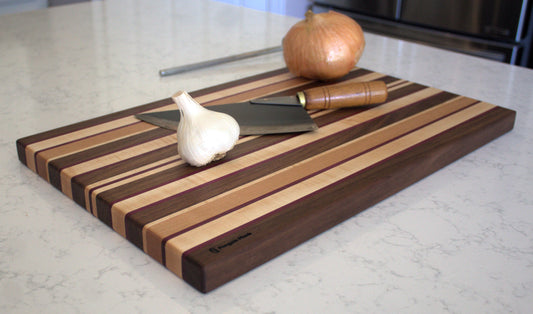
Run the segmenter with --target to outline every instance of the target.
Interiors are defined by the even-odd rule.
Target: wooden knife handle
[[[304,108],[308,109],[329,109],[347,107],[353,107],[381,103],[387,99],[388,94],[386,84],[382,81],[373,81],[369,82],[359,82],[319,87],[308,89],[303,91],[305,102]]]

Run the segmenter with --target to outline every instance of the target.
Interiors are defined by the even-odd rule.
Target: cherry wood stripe
[[[28,162],[28,166],[33,170],[36,171],[36,156],[39,152],[62,145],[72,143],[78,140],[82,140],[95,135],[104,134],[112,130],[119,129],[137,122],[134,117],[125,117],[120,119],[96,125],[80,130],[65,134],[28,145],[26,150],[26,154]]]

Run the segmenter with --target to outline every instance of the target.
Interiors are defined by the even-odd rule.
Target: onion
[[[300,21],[291,27],[282,41],[284,58],[287,67],[292,74],[310,79],[329,80],[344,76],[352,69],[359,60],[365,47],[365,41],[363,32],[359,24],[348,16],[332,11],[316,14],[309,10],[305,15],[305,20]]]

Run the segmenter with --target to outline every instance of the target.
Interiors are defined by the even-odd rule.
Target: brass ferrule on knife
[[[305,108],[306,104],[306,102],[305,95],[303,91],[300,91],[299,93],[298,91],[296,95],[298,100],[302,106],[303,107]]]

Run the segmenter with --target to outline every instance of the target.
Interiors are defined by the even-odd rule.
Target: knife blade
[[[240,135],[249,135],[272,134],[286,133],[305,132],[316,130],[318,127],[303,107],[289,106],[254,105],[249,102],[238,103],[208,106],[210,110],[221,112],[231,115],[238,122],[240,129]],[[166,111],[154,112],[137,114],[135,117],[141,120],[167,129],[176,130],[180,120],[179,110],[168,110]]]
[[[209,106],[210,110],[226,113],[235,118],[239,124],[241,135],[269,134],[312,131],[318,128],[305,109],[327,109],[360,106],[384,102],[388,96],[386,84],[382,81],[372,81],[340,84],[316,87],[299,92],[293,96],[271,97],[256,99],[247,102]],[[176,130],[179,122],[179,110],[174,110],[167,111],[136,114],[136,118],[168,129]]]

